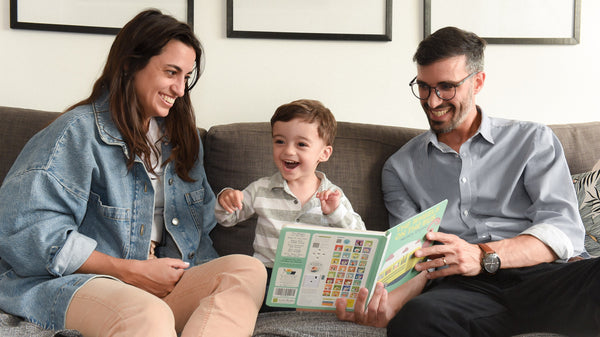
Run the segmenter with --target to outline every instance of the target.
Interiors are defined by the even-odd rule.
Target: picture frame
[[[10,0],[10,28],[17,29],[98,34],[116,35],[122,27],[132,18],[144,9],[155,8],[180,20],[187,23],[193,28],[194,0],[173,0],[167,1],[145,0],[123,0],[111,2],[109,7],[103,0],[88,0],[84,1],[70,0]]]
[[[488,44],[541,44],[574,45],[580,42],[581,0],[489,0],[485,1],[477,0],[424,0],[424,38],[441,27],[454,26],[473,32],[485,39]]]
[[[227,0],[227,38],[297,39],[312,40],[344,40],[367,41],[392,41],[392,0],[324,0],[316,1],[294,0]]]

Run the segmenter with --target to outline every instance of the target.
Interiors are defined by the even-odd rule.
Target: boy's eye
[[[308,144],[301,142],[297,144],[299,145],[297,146],[304,147],[308,146]]]
[[[275,141],[274,139],[274,143],[277,144],[283,144],[284,143],[283,140],[276,139]]]

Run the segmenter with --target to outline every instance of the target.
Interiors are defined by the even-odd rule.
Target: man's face
[[[467,118],[471,114],[477,114],[474,102],[474,82],[478,74],[468,79],[461,85],[456,88],[456,95],[450,100],[446,101],[439,98],[436,94],[433,88],[427,100],[421,100],[421,104],[427,116],[431,130],[437,134],[446,133],[450,132],[458,128]],[[450,83],[455,84],[459,82],[470,74],[466,68],[466,56],[462,55],[441,60],[426,66],[418,66],[417,82],[425,84],[434,87],[444,83]]]

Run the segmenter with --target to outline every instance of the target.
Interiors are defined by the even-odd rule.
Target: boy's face
[[[309,123],[298,118],[286,122],[278,121],[274,123],[272,131],[273,147],[273,157],[276,165],[284,178],[288,183],[293,182],[301,182],[307,179],[314,179],[316,168],[320,162],[327,161],[332,152],[332,146],[326,145],[323,140],[318,134],[318,127],[316,123]]]

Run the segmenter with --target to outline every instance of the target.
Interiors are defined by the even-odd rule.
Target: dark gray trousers
[[[473,277],[453,276],[431,281],[422,294],[408,302],[388,326],[388,336],[453,336],[508,336],[531,332],[548,332],[564,334],[570,336],[600,336],[600,258],[563,264],[547,263],[531,267],[500,270],[495,276],[481,275]]]

